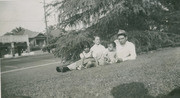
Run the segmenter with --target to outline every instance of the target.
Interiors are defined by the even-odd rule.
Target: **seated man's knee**
[[[93,64],[90,60],[86,65],[87,68],[92,67]]]
[[[93,63],[90,61],[86,64],[91,65]]]

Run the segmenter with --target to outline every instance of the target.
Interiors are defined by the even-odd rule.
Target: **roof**
[[[27,29],[22,28],[25,30],[19,32],[18,34],[4,34],[4,36],[15,35],[28,35],[28,38],[33,38],[39,35],[39,34],[43,34],[39,32],[35,32]]]
[[[29,42],[28,37],[27,35],[12,35],[8,36],[0,36],[0,43],[5,43],[18,42]]]
[[[56,30],[52,30],[50,33],[53,37],[57,37],[62,33],[64,33],[64,31],[60,29],[54,29]]]
[[[39,32],[34,32],[27,29],[26,28],[23,35],[28,35],[29,38],[33,38],[39,35],[41,33]]]

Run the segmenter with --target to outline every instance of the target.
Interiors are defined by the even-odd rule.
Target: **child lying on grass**
[[[80,60],[73,63],[67,66],[63,67],[57,67],[56,70],[58,72],[64,72],[77,69],[77,70],[81,70],[83,68],[89,68],[94,66],[95,64],[95,60],[92,56],[92,51],[90,51],[90,46],[88,45],[84,45],[84,50],[80,55],[81,60],[80,58]]]

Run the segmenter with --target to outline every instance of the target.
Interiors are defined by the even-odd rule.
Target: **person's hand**
[[[95,66],[99,66],[99,62],[97,61],[96,60]]]
[[[77,66],[77,70],[81,70],[83,67],[81,64],[78,68]]]
[[[122,58],[118,58],[117,61],[117,63],[123,62],[123,59]]]
[[[107,61],[108,61],[108,59],[105,55],[104,60]]]

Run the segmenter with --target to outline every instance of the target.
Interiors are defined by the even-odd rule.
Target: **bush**
[[[44,46],[42,49],[43,53],[44,52],[48,51],[48,46]]]
[[[41,47],[39,46],[34,46],[30,48],[31,50],[32,51],[41,50]]]
[[[136,47],[136,51],[137,53],[146,52],[152,50],[169,46],[173,46],[176,44],[174,43],[180,42],[178,39],[180,38],[179,36],[177,37],[177,35],[175,36],[174,34],[157,31],[129,31],[128,34],[128,39],[129,41],[134,43]],[[61,59],[68,60],[75,60],[79,59],[79,55],[83,50],[83,44],[89,43],[91,47],[93,44],[93,36],[94,34],[88,32],[84,32],[80,31],[79,32],[73,31],[68,33],[67,34],[60,37],[59,38],[56,43],[57,45],[56,49],[55,50],[54,55],[61,58]],[[106,48],[108,40],[109,41],[113,41],[116,39],[116,35],[115,35],[108,39],[102,39],[102,43]],[[103,36],[107,36],[109,35],[105,35]]]
[[[50,54],[50,50],[54,50],[52,49],[56,48],[56,44],[54,43],[47,45],[42,48],[43,53],[44,52],[48,51]]]
[[[170,46],[174,46],[176,42],[175,43],[174,37],[168,35],[170,34],[168,33],[157,31],[132,31],[130,32],[129,33],[129,40],[134,43],[136,47],[136,51],[137,53],[150,51],[151,50],[156,50],[156,49]]]
[[[70,32],[60,37],[59,38],[56,43],[57,44],[55,50],[54,55],[57,57],[59,57],[64,60],[75,60],[79,59],[79,55],[83,50],[83,45],[86,44],[92,45],[92,36],[90,39],[89,35],[90,36],[88,33],[84,32],[79,32],[73,31],[71,32]]]

